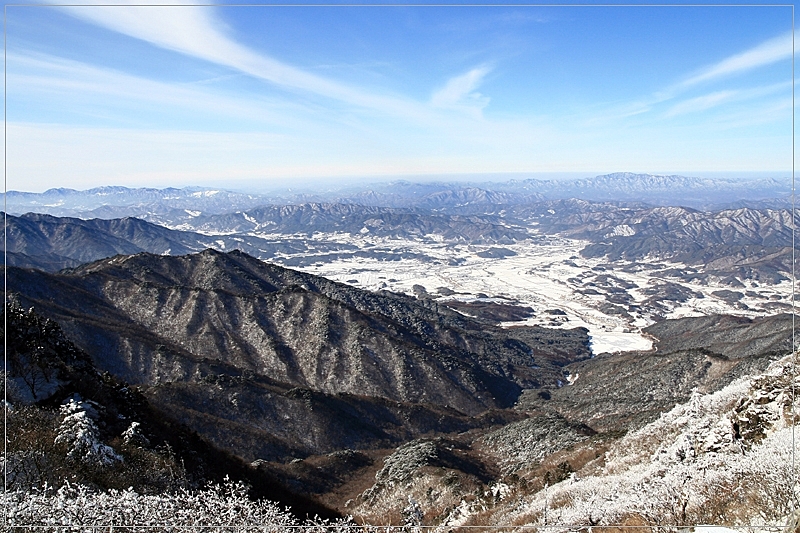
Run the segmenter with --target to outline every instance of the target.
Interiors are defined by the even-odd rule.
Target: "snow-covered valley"
[[[722,314],[757,317],[791,310],[791,282],[787,280],[774,285],[741,279],[741,286],[731,287],[730,280],[692,280],[693,269],[681,264],[655,260],[637,262],[604,260],[579,256],[587,241],[540,235],[526,242],[497,246],[446,243],[434,238],[393,239],[364,235],[356,237],[349,234],[314,234],[314,241],[350,248],[351,252],[334,256],[322,255],[294,266],[300,258],[309,258],[309,253],[277,255],[272,261],[368,290],[385,290],[434,299],[443,304],[455,302],[475,302],[533,308],[533,316],[520,320],[502,322],[503,326],[536,325],[561,328],[585,327],[591,332],[593,353],[651,349],[653,343],[640,330],[659,319]],[[276,235],[259,235],[273,240]],[[369,252],[371,256],[356,251]]]

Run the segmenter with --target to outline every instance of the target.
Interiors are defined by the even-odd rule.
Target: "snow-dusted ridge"
[[[547,531],[564,532],[583,527],[609,525],[647,526],[656,525],[676,530],[699,524],[716,524],[749,531],[780,531],[790,518],[793,498],[800,496],[796,482],[800,467],[792,462],[798,451],[793,432],[799,417],[793,398],[800,384],[792,356],[787,356],[775,362],[761,375],[739,380],[712,394],[695,393],[688,402],[678,405],[655,421],[623,437],[602,457],[566,479],[532,495],[507,495],[492,513],[488,523],[502,525],[548,526]],[[449,527],[466,524],[480,511],[478,504],[455,510],[445,522]],[[482,524],[488,522],[483,511]]]

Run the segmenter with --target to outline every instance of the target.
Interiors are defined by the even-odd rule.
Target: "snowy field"
[[[349,257],[321,260],[298,269],[368,290],[387,290],[418,295],[422,286],[431,297],[443,302],[456,300],[493,302],[528,306],[534,309],[536,315],[524,321],[509,322],[502,325],[537,325],[562,328],[585,327],[590,331],[593,353],[651,349],[651,341],[640,331],[660,317],[671,318],[719,314],[753,317],[785,311],[791,302],[791,281],[769,286],[743,279],[744,287],[734,289],[743,295],[736,302],[713,294],[720,291],[731,291],[731,287],[710,281],[705,284],[690,282],[664,271],[681,268],[685,265],[656,262],[633,263],[621,261],[610,264],[603,260],[581,258],[579,253],[587,242],[555,237],[539,237],[535,241],[498,246],[481,246],[446,243],[434,238],[409,240],[327,234],[324,241],[356,246],[360,250],[401,254],[418,254],[427,258],[384,260],[361,257]],[[658,287],[666,284],[685,290],[692,297],[677,298],[659,297]],[[277,264],[294,256],[287,255],[273,259]],[[622,304],[609,307],[609,301]]]

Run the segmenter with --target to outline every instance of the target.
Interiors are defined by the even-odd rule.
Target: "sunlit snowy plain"
[[[619,261],[612,262],[581,257],[579,252],[589,243],[580,240],[540,236],[528,241],[498,246],[447,243],[433,235],[410,239],[385,238],[368,235],[355,236],[348,234],[314,234],[314,241],[354,246],[359,250],[420,256],[393,260],[354,257],[320,258],[309,264],[293,268],[372,291],[382,290],[417,295],[423,286],[428,296],[442,303],[455,300],[489,302],[532,307],[535,315],[522,321],[506,322],[502,326],[536,325],[561,328],[586,327],[590,333],[593,353],[652,349],[652,341],[640,330],[659,319],[722,314],[755,317],[791,310],[791,281],[771,285],[741,279],[743,286],[735,289],[744,295],[737,301],[729,301],[712,293],[732,289],[721,281],[687,281],[673,273],[686,266],[655,259],[641,262]],[[653,298],[654,288],[665,283],[680,285],[695,296],[675,300]],[[629,303],[618,308],[616,312],[608,312],[609,296],[612,292]],[[277,263],[287,262],[299,255],[282,255],[271,259]],[[504,250],[502,257],[485,257],[486,252]],[[262,234],[265,239],[278,236]]]

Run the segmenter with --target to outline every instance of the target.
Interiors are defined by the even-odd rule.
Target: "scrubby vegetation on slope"
[[[600,457],[547,489],[528,494],[520,490],[511,493],[491,510],[474,506],[451,517],[451,524],[479,524],[548,526],[547,531],[567,531],[577,527],[609,525],[671,526],[676,529],[696,524],[724,524],[732,526],[779,527],[785,524],[800,493],[796,481],[799,470],[793,459],[793,431],[799,415],[793,405],[800,380],[795,374],[792,358],[788,356],[770,365],[765,373],[746,379],[741,379],[712,394],[695,393],[688,402],[678,405],[655,421],[625,436]]]

